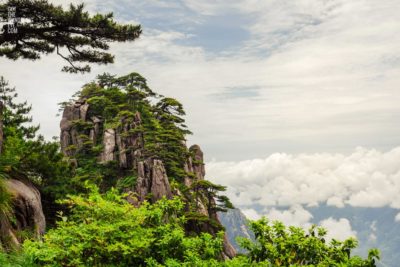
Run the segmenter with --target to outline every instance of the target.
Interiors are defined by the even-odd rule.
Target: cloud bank
[[[218,162],[214,161],[207,163],[207,175],[211,180],[229,186],[228,195],[236,205],[243,207],[258,205],[265,207],[284,207],[296,205],[314,206],[321,204],[326,204],[330,206],[342,207],[346,205],[357,207],[378,207],[389,206],[400,210],[400,146],[384,153],[374,149],[359,148],[349,155],[322,153],[296,155],[281,153],[273,154],[264,159],[257,159],[234,162]]]
[[[400,210],[400,146],[386,152],[358,147],[348,155],[336,153],[293,154],[275,153],[263,159],[257,159],[234,162],[225,162],[211,161],[206,164],[207,178],[215,182],[228,186],[227,194],[235,206],[240,208],[249,219],[258,219],[262,216],[266,216],[272,220],[278,220],[290,225],[300,226],[306,228],[310,226],[313,216],[307,208],[322,205],[326,205],[341,208],[346,206],[375,208],[384,207],[389,207]],[[334,238],[341,239],[357,235],[347,218],[326,218],[318,223],[328,229],[328,239]],[[370,240],[375,240],[376,225],[371,225],[371,231]],[[392,219],[400,223],[400,212]]]

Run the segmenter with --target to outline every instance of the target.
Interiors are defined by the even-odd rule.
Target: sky
[[[176,98],[183,103],[187,113],[187,124],[194,133],[188,140],[189,144],[198,143],[205,153],[209,178],[229,186],[229,196],[252,217],[260,216],[260,210],[271,213],[271,205],[291,206],[286,212],[308,218],[304,206],[325,203],[329,205],[384,205],[400,208],[399,191],[392,188],[399,185],[399,171],[400,115],[400,22],[399,18],[400,0],[296,0],[181,0],[177,1],[157,0],[140,1],[132,0],[83,0],[90,12],[113,12],[117,21],[142,24],[143,33],[139,40],[127,43],[113,44],[110,49],[116,56],[115,65],[94,66],[90,74],[80,75],[59,72],[65,62],[55,55],[45,56],[38,62],[0,60],[0,73],[16,87],[22,99],[27,99],[33,106],[34,121],[41,124],[41,131],[48,139],[59,134],[58,103],[66,100],[84,84],[104,72],[123,75],[133,71],[141,73],[154,91]],[[350,232],[344,220],[323,222],[329,225],[338,223]],[[255,200],[262,208],[256,210],[245,201]],[[71,1],[53,0],[54,3],[65,5]]]

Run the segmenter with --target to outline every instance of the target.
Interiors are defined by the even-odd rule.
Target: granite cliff
[[[62,152],[78,169],[85,158],[95,157],[96,163],[109,168],[115,173],[114,184],[120,186],[124,192],[128,193],[128,201],[134,205],[138,205],[146,200],[153,203],[163,197],[170,198],[174,196],[180,196],[185,200],[188,220],[186,228],[188,232],[208,232],[214,235],[223,228],[218,217],[218,206],[212,193],[214,188],[209,189],[212,184],[205,180],[205,167],[203,161],[203,152],[197,144],[187,148],[184,138],[161,139],[172,131],[168,120],[178,120],[176,116],[171,116],[166,103],[173,104],[175,111],[177,102],[163,97],[160,105],[156,105],[157,110],[151,109],[152,114],[156,114],[157,123],[168,130],[164,132],[154,132],[149,125],[149,115],[139,109],[113,110],[105,115],[104,110],[110,108],[95,101],[106,96],[114,85],[126,90],[131,85],[135,84],[135,93],[144,92],[137,88],[137,76],[129,76],[128,81],[112,80],[112,85],[104,86],[101,80],[96,84],[87,85],[77,99],[65,105],[60,125],[61,131],[60,139]],[[231,257],[235,256],[235,251],[225,234],[224,243],[224,257]],[[125,105],[124,100],[119,99],[117,103],[113,101],[112,105]],[[127,177],[134,177],[134,183],[125,183]],[[172,142],[175,146],[167,146],[168,142]],[[126,92],[120,95],[125,96]]]

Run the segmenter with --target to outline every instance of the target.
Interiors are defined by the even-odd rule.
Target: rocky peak
[[[102,117],[91,110],[91,104],[85,99],[81,99],[69,104],[65,107],[60,125],[61,129],[61,133],[60,137],[62,152],[68,157],[73,160],[75,155],[86,146],[98,146],[102,149],[98,156],[97,161],[102,164],[106,164],[110,162],[116,162],[120,170],[131,170],[137,175],[135,186],[124,188],[125,192],[129,193],[128,201],[134,205],[138,205],[145,200],[156,201],[163,197],[171,198],[173,194],[182,195],[177,189],[171,190],[170,181],[166,170],[165,163],[156,155],[149,156],[145,148],[145,133],[142,128],[143,124],[140,112],[136,112],[133,117],[130,115],[126,117],[120,115],[118,124],[109,124],[104,121]],[[205,172],[203,153],[201,149],[198,145],[194,145],[187,149],[189,155],[184,164],[183,169],[187,175],[183,181],[187,188],[191,188],[194,181],[204,180]],[[213,221],[220,224],[216,212],[211,212],[207,205],[215,205],[215,203],[204,203],[199,199],[197,199],[198,212]],[[225,256],[232,257],[235,255],[235,251],[225,236],[224,245]],[[216,235],[217,230],[211,225],[201,227],[201,229]]]
[[[61,127],[61,142],[62,152],[69,157],[73,157],[84,145],[84,136],[88,136],[90,143],[94,145],[100,143],[102,147],[102,151],[98,158],[98,162],[105,164],[112,161],[117,161],[120,169],[133,169],[137,174],[137,180],[135,188],[126,188],[126,192],[133,192],[137,200],[133,202],[142,202],[151,194],[151,201],[155,202],[164,196],[171,199],[172,195],[170,186],[163,162],[157,159],[143,157],[144,144],[142,133],[136,130],[140,127],[142,122],[140,113],[136,112],[132,121],[122,117],[119,126],[112,128],[105,127],[104,122],[99,116],[94,116],[87,118],[88,111],[90,107],[86,100],[81,99],[65,107],[60,125]],[[79,125],[78,121],[86,126],[84,130],[79,130]]]

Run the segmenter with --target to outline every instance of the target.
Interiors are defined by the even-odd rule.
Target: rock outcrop
[[[133,118],[122,118],[118,126],[114,128],[105,128],[103,120],[98,116],[87,117],[90,106],[83,98],[72,104],[65,107],[60,125],[61,131],[61,136],[60,136],[62,152],[68,157],[72,157],[85,145],[84,140],[87,135],[90,144],[95,145],[99,142],[102,146],[102,151],[99,156],[98,162],[105,164],[112,161],[117,161],[120,168],[134,170],[137,174],[137,180],[135,188],[126,188],[125,191],[134,193],[130,201],[137,204],[145,200],[150,196],[150,200],[154,202],[160,199],[165,195],[168,199],[172,197],[171,189],[163,162],[143,155],[144,147],[143,134],[138,129],[141,125],[142,121],[139,113],[134,114]],[[79,125],[85,125],[84,129],[79,129]]]
[[[168,178],[162,161],[158,160],[151,160],[139,161],[137,166],[138,170],[138,176],[136,184],[134,191],[136,193],[139,203],[145,200],[147,196],[151,196],[151,201],[154,202],[160,199],[164,196],[171,199],[172,195],[171,190]]]
[[[2,243],[6,244],[13,247],[18,247],[23,240],[19,234],[23,231],[28,231],[38,238],[44,234],[46,223],[42,208],[40,193],[30,182],[13,179],[7,179],[5,182],[6,190],[10,193],[12,201],[10,214],[0,216],[0,228]]]
[[[194,175],[194,177],[186,177],[184,182],[186,186],[190,187],[194,181],[204,180],[206,172],[205,173],[204,155],[199,145],[192,145],[189,149],[191,155],[188,159],[184,167],[185,171]],[[218,213],[214,211],[207,208],[205,204],[198,200],[197,201],[197,212],[209,218],[215,222],[221,224]],[[224,258],[232,258],[236,255],[236,251],[229,241],[226,233],[224,236]],[[211,225],[203,224],[200,230],[216,234],[217,231]],[[208,203],[208,205],[215,205],[215,203],[212,199],[212,203]]]
[[[120,119],[119,123],[112,127],[106,126],[104,122],[100,116],[91,111],[90,106],[85,99],[81,99],[65,107],[60,125],[61,129],[61,134],[60,138],[62,151],[67,157],[73,158],[75,154],[87,144],[91,144],[92,146],[101,145],[102,149],[98,158],[99,163],[106,164],[112,161],[116,162],[121,170],[132,170],[137,174],[136,184],[131,188],[123,189],[129,194],[128,201],[134,205],[138,205],[145,200],[149,200],[154,202],[164,197],[170,198],[174,195],[182,195],[176,190],[172,192],[170,184],[164,164],[160,159],[152,157],[146,154],[144,143],[144,134],[141,129],[142,121],[140,113],[136,112],[133,117],[128,115]],[[190,189],[194,181],[204,180],[205,174],[205,169],[203,161],[203,153],[198,145],[194,145],[189,148],[191,156],[187,158],[184,168],[185,172],[189,174],[183,182]],[[216,212],[211,212],[207,205],[216,203],[203,203],[199,200],[198,207],[198,212],[203,215],[211,219],[218,224],[220,223]],[[235,254],[235,251],[225,236],[224,249],[224,256],[232,258]],[[209,226],[204,226],[201,230],[216,234],[217,230]]]
[[[187,159],[187,161],[184,166],[184,170],[188,173],[193,173],[195,177],[188,177],[190,176],[185,177],[185,178],[184,182],[187,187],[190,187],[195,179],[198,180],[203,180],[205,176],[205,169],[203,161],[203,153],[199,146],[197,145],[192,145],[189,149],[190,153],[191,152],[192,156]]]
[[[62,152],[66,155],[71,157],[74,153],[74,150],[82,146],[83,142],[79,135],[76,127],[73,127],[75,122],[80,121],[86,121],[86,117],[89,106],[85,101],[76,101],[73,105],[69,105],[64,108],[63,115],[62,119],[60,123],[61,133],[60,139]]]

